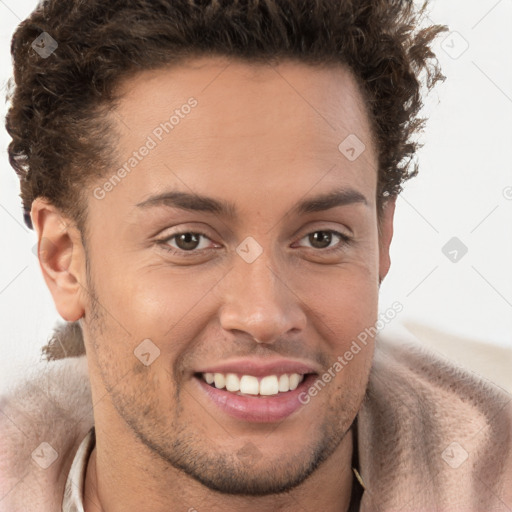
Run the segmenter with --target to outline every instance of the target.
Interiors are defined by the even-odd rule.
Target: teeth
[[[255,395],[259,394],[259,385],[258,380],[255,376],[243,375],[240,381],[240,389],[241,393]]]
[[[300,376],[297,374],[291,374],[290,377],[289,382],[289,386],[290,390],[295,390],[300,382]]]
[[[271,376],[267,376],[262,379],[260,383],[260,395],[273,395],[277,394],[279,390],[278,387],[278,380],[277,376],[273,375]]]
[[[240,381],[237,375],[231,373],[226,375],[226,388],[228,391],[235,392],[240,390]]]
[[[221,389],[225,387],[225,378],[223,374],[219,373],[215,373],[214,375],[214,379],[215,387],[219,389]]]
[[[256,376],[246,375],[238,376],[237,374],[231,373],[224,374],[220,373],[203,373],[202,378],[209,384],[214,384],[217,389],[222,389],[239,394],[255,395],[270,396],[296,389],[300,383],[304,380],[304,375],[295,373],[290,374],[274,375],[265,376],[259,380]]]
[[[290,389],[289,384],[289,376],[286,374],[280,375],[278,388],[280,392],[285,392],[289,390]]]

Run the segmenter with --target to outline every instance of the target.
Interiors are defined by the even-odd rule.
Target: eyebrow
[[[197,211],[215,214],[221,216],[228,218],[235,218],[238,212],[235,204],[228,201],[215,199],[211,197],[174,190],[152,196],[136,205],[138,207],[144,209],[164,206],[177,208],[190,211]],[[291,213],[295,215],[300,215],[328,210],[335,207],[358,203],[368,205],[368,202],[364,195],[354,189],[348,188],[344,188],[335,190],[306,199],[300,202],[293,208]]]

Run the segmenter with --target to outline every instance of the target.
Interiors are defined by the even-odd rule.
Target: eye
[[[342,250],[351,242],[351,238],[344,234],[334,230],[318,230],[310,233],[300,240],[306,240],[311,244],[313,249],[318,249],[327,252]],[[338,243],[331,247],[329,247],[332,242],[336,240],[336,238],[340,240]]]
[[[176,233],[163,239],[157,240],[158,243],[166,250],[171,253],[189,255],[183,253],[191,253],[190,256],[201,250],[207,249],[208,247],[201,246],[201,238],[211,240],[204,233],[187,231],[185,232]],[[173,240],[176,245],[172,245]]]

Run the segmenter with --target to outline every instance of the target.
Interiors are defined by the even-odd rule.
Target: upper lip
[[[251,375],[256,377],[269,375],[291,373],[305,374],[310,373],[319,373],[318,369],[311,365],[303,362],[283,359],[276,360],[248,359],[242,359],[238,360],[233,360],[203,368],[197,371],[199,373],[235,373],[247,375]]]

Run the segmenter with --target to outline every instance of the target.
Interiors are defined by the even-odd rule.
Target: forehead
[[[211,136],[271,135],[275,127],[310,127],[302,131],[305,138],[311,138],[311,132],[316,129],[326,132],[358,134],[362,139],[368,139],[369,127],[366,106],[354,76],[345,65],[337,64],[316,66],[294,61],[284,61],[278,64],[253,63],[219,57],[201,57],[180,64],[142,72],[123,82],[120,87],[122,99],[118,112],[129,127],[138,126],[146,128],[182,105],[191,97],[197,99],[200,108],[195,110],[192,122],[200,116],[200,126],[195,123],[192,131]],[[187,127],[180,129],[182,135],[187,136]]]
[[[125,166],[125,176],[109,195],[108,200],[122,199],[122,194],[127,193],[132,204],[139,203],[148,196],[171,188],[185,191],[208,192],[210,196],[230,196],[231,202],[236,202],[236,196],[261,200],[261,204],[276,194],[301,197],[318,182],[317,193],[348,184],[367,191],[376,185],[376,160],[366,108],[356,81],[348,69],[340,65],[319,67],[288,61],[275,65],[250,63],[216,57],[196,59],[181,64],[143,72],[125,81],[120,88],[121,97],[113,119],[120,134],[117,168]],[[362,154],[355,159],[343,152],[355,143],[355,151]],[[151,148],[143,157],[133,155],[149,141]]]

